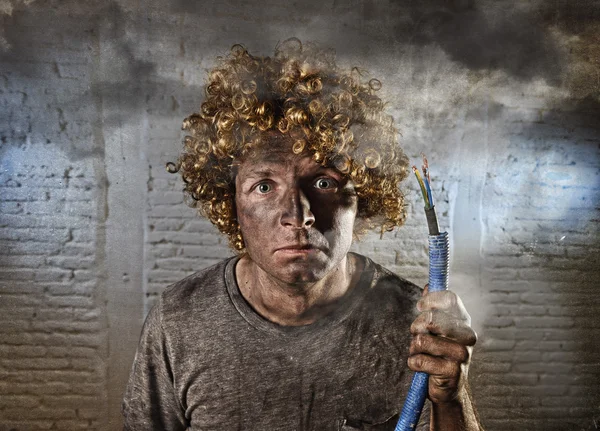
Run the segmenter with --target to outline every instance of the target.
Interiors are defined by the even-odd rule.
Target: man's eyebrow
[[[344,174],[343,174],[333,166],[322,166],[317,170],[317,175],[324,173],[331,174],[332,174],[337,177],[341,178],[345,178]]]
[[[275,174],[274,170],[270,169],[263,169],[265,168],[259,169],[254,169],[250,168],[245,174],[246,179],[250,178],[265,177],[271,177],[275,175]]]

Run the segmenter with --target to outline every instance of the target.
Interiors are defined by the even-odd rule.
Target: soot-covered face
[[[249,257],[263,270],[276,279],[288,283],[317,282],[338,267],[350,248],[357,209],[357,198],[352,183],[335,169],[324,167],[305,154],[295,155],[291,150],[291,145],[283,145],[276,149],[270,148],[260,151],[239,163],[236,178],[236,201],[237,218]]]

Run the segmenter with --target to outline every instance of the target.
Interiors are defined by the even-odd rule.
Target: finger
[[[431,292],[421,298],[417,303],[417,307],[419,310],[436,309],[449,310],[463,304],[457,294],[450,290],[445,290],[443,291],[437,291]]]
[[[429,292],[429,284],[426,284],[424,287],[422,294],[422,296],[426,296]]]
[[[455,362],[422,354],[408,357],[408,365],[411,370],[424,372],[429,374],[428,397],[432,402],[447,402],[455,399],[462,377],[466,376],[468,366],[459,364]]]
[[[432,356],[439,357],[461,363],[469,362],[470,352],[468,348],[461,344],[446,338],[439,337],[427,334],[417,334],[410,343],[409,355],[426,354]]]
[[[460,377],[450,377],[430,376],[428,388],[428,398],[434,403],[441,403],[455,400],[460,380]]]
[[[455,316],[468,321],[470,325],[470,317],[460,297],[450,290],[444,291],[432,292],[421,298],[417,303],[417,310],[421,311],[432,310],[442,310]]]
[[[415,355],[409,356],[408,361],[408,366],[411,370],[416,371],[424,372],[430,375],[445,379],[458,379],[461,370],[460,366],[457,362],[451,361],[445,359],[424,354],[419,354]]]
[[[467,322],[445,312],[438,310],[431,310],[420,313],[411,325],[410,331],[413,335],[422,334],[431,334],[443,336],[455,341],[463,345],[470,346],[474,345],[477,340],[477,335]]]

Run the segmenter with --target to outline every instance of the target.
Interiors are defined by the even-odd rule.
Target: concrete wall
[[[401,127],[404,147],[416,164],[422,151],[429,155],[441,225],[450,231],[453,246],[452,287],[464,298],[480,336],[470,374],[481,419],[488,430],[596,430],[600,423],[599,309],[594,295],[600,279],[599,213],[600,191],[600,88],[598,84],[600,10],[594,1],[523,2],[453,1],[404,2],[363,0],[284,3],[276,1],[162,2],[125,0],[108,2],[1,0],[0,13],[0,430],[75,429],[119,430],[119,404],[145,314],[167,284],[230,255],[225,239],[182,202],[181,181],[164,170],[165,162],[175,160],[181,145],[180,120],[200,106],[204,73],[232,44],[242,42],[253,52],[269,54],[278,41],[294,36],[335,47],[341,65],[363,67],[382,80],[391,112]],[[408,225],[393,233],[368,236],[354,248],[419,284],[426,282],[426,230],[415,180],[403,185],[410,199]]]

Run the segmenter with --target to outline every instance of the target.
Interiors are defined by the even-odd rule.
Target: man
[[[201,112],[186,119],[183,127],[190,132],[177,167],[185,183],[185,190],[197,203],[199,209],[227,236],[238,255],[168,287],[146,320],[123,404],[126,429],[197,430],[393,430],[411,379],[410,370],[431,373],[427,405],[417,430],[480,430],[467,388],[467,372],[475,336],[459,297],[448,291],[422,296],[419,288],[360,255],[348,252],[354,237],[375,224],[388,231],[404,223],[405,211],[398,183],[407,176],[407,158],[398,146],[392,122],[384,115],[381,99],[374,94],[381,85],[376,79],[362,84],[359,73],[344,74],[336,67],[331,54],[293,39],[281,44],[273,58],[252,56],[240,45],[210,73]]]

